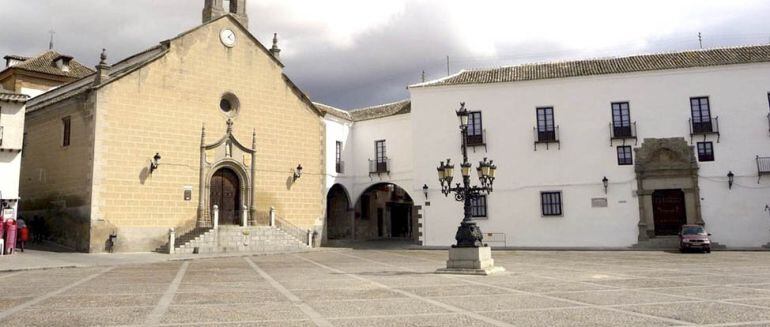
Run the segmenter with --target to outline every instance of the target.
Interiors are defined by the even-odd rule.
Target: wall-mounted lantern
[[[429,188],[426,183],[425,185],[424,183],[424,186],[422,188],[424,195],[427,201],[428,197],[428,192]]]
[[[300,163],[295,169],[293,175],[293,181],[295,181],[301,177],[302,176],[302,172],[303,168]]]
[[[603,185],[605,194],[607,194],[608,190],[608,186],[609,182],[608,178],[605,176],[602,180]]]
[[[160,153],[156,153],[152,159],[150,163],[150,174],[151,174],[156,170],[158,169],[160,163],[161,157],[159,154]]]
[[[731,189],[733,185],[734,181],[734,176],[735,176],[733,172],[731,171],[729,171],[727,175],[728,179],[728,185],[729,189]]]

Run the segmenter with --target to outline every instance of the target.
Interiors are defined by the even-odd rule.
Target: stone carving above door
[[[649,138],[644,140],[641,147],[636,149],[636,162],[635,169],[637,173],[641,173],[666,170],[698,170],[697,161],[694,155],[693,148],[689,146],[684,138],[675,138],[655,139]]]

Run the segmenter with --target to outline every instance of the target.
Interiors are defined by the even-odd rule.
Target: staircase
[[[176,239],[174,253],[185,254],[238,253],[274,253],[303,251],[309,249],[308,245],[302,240],[298,239],[286,232],[278,228],[263,226],[246,227],[234,226],[219,226],[218,230],[210,229],[204,229],[194,233],[188,233]],[[165,245],[165,253],[168,253],[167,245]]]

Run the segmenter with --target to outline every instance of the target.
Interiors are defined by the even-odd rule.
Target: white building
[[[338,183],[347,191],[350,203],[346,223],[355,225],[362,209],[354,205],[369,186],[388,182],[404,188],[415,205],[412,236],[426,246],[450,246],[461,217],[461,204],[441,194],[435,168],[446,158],[459,163],[461,139],[455,112],[464,101],[470,110],[482,113],[470,130],[478,131],[468,155],[474,166],[486,156],[498,165],[494,192],[474,209],[478,223],[491,245],[524,248],[621,248],[651,245],[676,233],[681,224],[704,224],[717,244],[731,248],[757,248],[770,243],[770,175],[770,140],[770,46],[755,46],[614,58],[524,65],[488,70],[463,71],[447,78],[410,86],[411,109],[399,116],[378,107],[356,110],[327,119],[327,126],[345,127],[327,129],[327,146],[342,138],[347,169],[344,174],[329,173],[328,187]],[[370,174],[369,159],[376,158],[376,140],[386,140],[391,174]],[[368,111],[372,119],[359,118]],[[423,196],[423,184],[428,186],[427,196]],[[351,237],[357,240],[377,237]]]
[[[4,219],[16,218],[16,214],[19,197],[19,185],[20,167],[23,143],[24,131],[25,106],[28,96],[7,91],[0,89],[0,205]]]

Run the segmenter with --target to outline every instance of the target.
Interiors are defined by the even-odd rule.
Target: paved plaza
[[[283,255],[236,257],[109,266],[11,272],[0,273],[0,326],[170,325],[295,326],[653,326],[680,325],[741,326],[770,326],[770,252],[719,252],[708,255],[653,252],[494,252],[497,262],[509,270],[504,274],[487,277],[432,274],[444,263],[446,251],[334,249]]]

